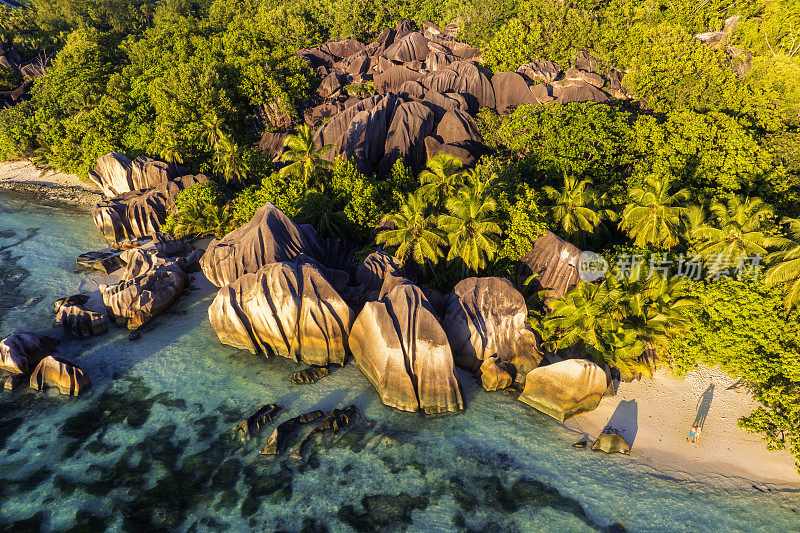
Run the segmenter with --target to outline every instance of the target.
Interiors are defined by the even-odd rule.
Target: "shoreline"
[[[617,430],[631,445],[631,458],[665,475],[679,480],[696,481],[724,478],[739,485],[744,484],[763,492],[800,492],[800,475],[795,468],[795,460],[787,450],[769,451],[759,435],[748,433],[738,427],[737,420],[749,414],[759,405],[745,388],[719,369],[701,366],[688,373],[684,380],[678,380],[667,371],[659,370],[652,379],[622,383],[614,397],[604,398],[596,409],[565,421],[564,426],[575,434],[577,440],[588,436],[588,448],[605,428]],[[698,410],[706,413],[700,440],[696,445],[685,440],[698,414]]]
[[[27,160],[0,162],[0,191],[34,201],[49,206],[68,206],[90,210],[98,202],[104,198],[102,192],[93,183],[84,181],[74,175],[55,172],[51,173],[43,173]]]

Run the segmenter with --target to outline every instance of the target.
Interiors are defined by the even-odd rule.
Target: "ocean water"
[[[203,285],[146,328],[140,340],[129,341],[127,331],[112,325],[108,334],[92,339],[72,339],[53,325],[52,301],[62,296],[94,289],[98,282],[91,273],[74,271],[75,256],[103,244],[87,213],[46,207],[0,195],[0,337],[17,330],[35,331],[60,338],[59,353],[76,360],[93,381],[90,390],[78,399],[21,389],[0,395],[0,529],[38,530],[211,531],[221,530],[352,531],[526,531],[796,531],[800,530],[800,494],[788,489],[759,492],[737,478],[675,479],[638,461],[635,445],[631,456],[609,456],[571,447],[578,436],[505,393],[484,393],[467,373],[459,373],[468,409],[458,416],[426,418],[385,408],[362,373],[351,363],[312,385],[293,385],[286,376],[302,367],[280,358],[267,359],[221,345],[207,322],[207,309],[215,293]],[[328,410],[353,404],[361,410],[357,422],[342,432],[311,441],[300,460],[286,453],[267,459],[258,453],[277,422],[316,409]],[[247,445],[231,438],[231,427],[262,405],[273,402],[286,408],[277,421]],[[288,444],[292,450],[304,435],[301,431]]]

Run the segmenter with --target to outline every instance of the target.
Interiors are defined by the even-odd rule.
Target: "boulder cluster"
[[[378,393],[384,404],[401,410],[432,415],[463,411],[464,401],[456,370],[457,365],[477,376],[487,390],[500,390],[516,384],[526,387],[520,399],[560,420],[595,407],[607,389],[606,371],[586,360],[569,360],[540,367],[544,359],[533,331],[527,325],[527,303],[511,282],[503,278],[466,278],[446,296],[412,282],[394,258],[378,250],[366,258],[352,274],[341,257],[335,257],[311,227],[296,225],[273,204],[265,204],[247,224],[209,245],[199,264],[209,280],[221,287],[209,309],[209,319],[221,342],[267,356],[277,355],[314,366],[327,375],[327,365],[344,365],[350,355]],[[541,253],[531,256],[528,266],[547,280],[570,265],[571,255],[560,252],[561,243],[545,235]],[[276,450],[283,431],[302,422],[289,422],[275,433],[272,445]]]
[[[89,379],[75,363],[54,354],[57,340],[31,332],[17,332],[0,341],[0,369],[11,374],[3,383],[4,390],[13,390],[27,381],[30,388],[41,391],[47,387],[56,387],[63,394],[77,396],[90,385]]]
[[[145,157],[139,157],[132,161],[123,154],[112,152],[99,158],[95,167],[89,174],[90,179],[100,188],[108,198],[95,206],[92,213],[95,224],[109,242],[114,242],[142,237],[151,236],[158,232],[169,214],[174,210],[176,197],[180,191],[198,183],[205,183],[209,179],[204,175],[183,175],[182,168]]]
[[[623,73],[612,68],[601,74],[598,61],[587,52],[579,52],[573,66],[565,70],[551,61],[536,60],[520,65],[516,71],[492,73],[482,66],[482,52],[454,38],[452,31],[427,23],[422,31],[414,31],[409,21],[402,21],[395,28],[384,30],[375,41],[365,44],[353,39],[330,42],[297,52],[323,80],[303,111],[304,121],[316,130],[315,141],[320,146],[333,144],[336,148],[325,155],[330,158],[342,155],[352,159],[363,173],[386,176],[398,158],[414,170],[419,170],[427,159],[442,152],[461,158],[467,166],[473,163],[487,150],[472,118],[483,106],[505,114],[524,104],[587,102],[607,102],[612,99],[626,99],[630,96],[621,83]],[[281,149],[281,134],[268,132],[261,140],[261,148],[276,155]]]
[[[16,75],[22,80],[18,87],[9,91],[0,92],[0,108],[13,105],[25,99],[30,89],[33,84],[33,80],[44,75],[49,64],[49,59],[43,58],[39,58],[26,61],[22,58],[21,54],[11,45],[0,41],[0,69],[4,69],[11,72]]]

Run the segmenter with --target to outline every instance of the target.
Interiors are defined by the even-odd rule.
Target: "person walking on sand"
[[[701,430],[701,426],[695,425],[690,428],[689,437],[687,437],[687,441],[689,441],[695,444],[699,441]]]

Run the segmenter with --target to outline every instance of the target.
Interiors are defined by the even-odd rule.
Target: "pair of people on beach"
[[[689,436],[687,437],[687,441],[697,444],[699,440],[702,427],[698,425],[695,425],[690,428]]]

